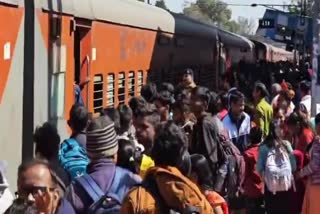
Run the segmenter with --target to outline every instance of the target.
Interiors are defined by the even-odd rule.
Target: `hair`
[[[106,116],[114,122],[114,125],[115,129],[117,132],[118,133],[121,127],[120,117],[120,113],[117,108],[111,107],[107,107],[109,108],[105,108],[102,113],[101,116]]]
[[[70,124],[74,132],[80,132],[84,130],[88,124],[89,116],[88,112],[86,108],[78,104],[74,104],[71,109],[70,111],[69,118]]]
[[[40,153],[41,155],[42,156],[48,160],[53,160],[57,159],[60,142],[60,137],[56,128],[54,125],[48,122],[45,122],[42,126],[38,126],[35,131],[33,135],[33,141],[35,142],[36,146],[35,151],[36,153]]]
[[[300,89],[303,93],[308,94],[310,92],[311,86],[310,82],[305,80],[303,81],[301,81],[300,84]]]
[[[182,112],[191,112],[190,101],[185,99],[183,99],[179,100],[181,99],[178,100],[173,104],[172,109],[177,109]]]
[[[151,152],[151,156],[155,162],[156,165],[162,165],[179,167],[182,163],[182,158],[183,152],[187,149],[188,141],[187,137],[181,129],[171,121],[167,122],[163,123],[157,128],[157,132],[155,138],[154,145]]]
[[[160,85],[157,95],[156,100],[160,101],[162,105],[169,105],[171,107],[174,102],[175,102],[174,97],[174,87],[171,83],[167,83],[165,82]]]
[[[146,106],[148,102],[142,97],[132,97],[129,102],[129,106],[131,109],[133,113],[134,118],[135,117],[137,116],[137,111],[138,113],[140,109],[145,107]]]
[[[319,113],[315,116],[315,120],[314,118],[315,121],[315,125],[316,124],[320,123],[320,113]]]
[[[289,91],[287,90],[282,90],[279,94],[279,96],[282,96],[286,101],[290,103],[291,101],[291,96]]]
[[[157,91],[167,91],[171,93],[172,94],[173,94],[175,90],[174,86],[170,83],[166,82],[162,83],[159,87],[159,90]]]
[[[117,165],[130,171],[134,173],[138,173],[136,169],[136,166],[140,164],[138,163],[141,163],[142,157],[142,153],[139,151],[137,151],[133,143],[127,140],[121,139],[120,139],[118,143],[119,145],[117,159]]]
[[[262,97],[268,97],[269,95],[269,93],[265,85],[266,84],[264,84],[261,82],[256,82],[254,86],[255,90],[259,91]]]
[[[307,128],[311,129],[311,125],[308,122],[301,114],[297,112],[292,112],[294,113],[291,113],[287,121],[287,124],[290,125],[298,125],[301,129],[302,130],[303,128]]]
[[[141,95],[147,102],[152,103],[154,102],[157,97],[157,88],[155,84],[154,83],[150,83],[146,85],[144,85],[142,86],[141,91]]]
[[[208,112],[212,114],[212,115],[216,115],[218,112],[218,105],[217,107],[218,96],[215,92],[211,91],[210,90],[209,95],[208,111]]]
[[[257,144],[261,143],[263,135],[263,132],[261,128],[257,127],[254,127],[250,129],[250,134],[249,136],[251,144]]]
[[[209,106],[210,99],[211,97],[209,89],[205,87],[200,86],[196,86],[198,87],[193,88],[191,92],[193,95],[198,97],[203,101],[207,102]]]
[[[191,93],[190,90],[186,89],[181,89],[183,90],[176,90],[175,93],[175,97],[174,95],[175,101],[182,100],[186,100],[190,101],[191,97]]]
[[[278,141],[283,140],[280,138],[282,137],[278,135],[276,131],[277,129],[281,129],[280,126],[280,124],[275,121],[271,121],[273,122],[270,122],[269,130],[269,134],[266,138],[263,143],[267,145],[267,147],[271,148],[275,146],[276,145],[276,141]]]
[[[207,160],[203,155],[199,154],[195,154],[191,155],[191,163],[192,167],[191,172],[196,174],[198,178],[198,185],[204,190],[211,190],[213,186],[213,178],[212,173],[210,169],[209,164]]]
[[[133,115],[133,113],[130,107],[124,104],[120,104],[118,107],[118,111],[120,118],[120,122],[119,120],[120,125],[120,129],[126,131],[128,131],[130,127],[132,121]]]
[[[54,171],[52,165],[48,161],[40,159],[34,159],[30,160],[23,162],[22,163],[18,168],[18,179],[20,179],[20,178],[24,172],[33,167],[36,166],[40,165],[44,167],[49,170],[52,180],[53,185],[56,186],[60,185],[60,183],[58,177]]]
[[[228,97],[227,93],[223,92],[218,95],[217,100],[221,100],[222,107],[226,109],[228,108]]]
[[[154,104],[149,104],[149,103],[144,106],[141,106],[141,108],[137,110],[136,115],[137,118],[141,117],[142,118],[146,117],[149,123],[150,123],[155,127],[157,127],[160,123],[160,115],[157,110],[157,109]]]
[[[229,101],[230,105],[232,103],[236,103],[240,101],[244,101],[245,99],[245,98],[244,94],[237,90],[233,91],[232,90],[230,94],[229,95]]]

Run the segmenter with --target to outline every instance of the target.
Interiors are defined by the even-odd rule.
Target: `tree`
[[[291,0],[291,4],[293,5],[297,5],[298,6],[294,6],[288,7],[289,12],[295,13],[296,14],[302,14],[304,15],[311,16],[312,12],[312,6],[315,2],[315,0]],[[302,13],[301,13],[301,9],[302,9]]]
[[[249,19],[245,17],[240,17],[242,16],[238,17],[237,23],[239,28],[237,32],[236,33],[243,35],[250,35],[254,34],[254,31],[256,27],[256,23],[254,19]]]
[[[164,0],[157,0],[155,4],[155,6],[166,10],[169,10],[166,5]]]
[[[239,29],[236,22],[235,21],[231,21],[231,11],[228,7],[226,3],[225,3],[220,0],[197,0],[196,2],[188,4],[184,4],[186,5],[183,11],[184,14],[190,17],[197,19],[197,20],[211,24],[214,24],[226,30],[234,32],[238,31]]]

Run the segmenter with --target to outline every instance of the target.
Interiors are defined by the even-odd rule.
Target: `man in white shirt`
[[[311,94],[310,96],[311,83],[308,81],[305,80],[300,83],[300,87],[301,99],[300,104],[303,104],[306,108],[310,117],[311,114]]]

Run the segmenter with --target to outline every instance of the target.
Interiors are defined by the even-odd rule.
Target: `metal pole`
[[[319,64],[320,60],[320,41],[319,37],[320,35],[320,2],[318,1],[314,1],[313,10],[313,57],[312,62],[314,74],[312,80],[312,116],[314,116],[318,113],[320,113],[320,68]]]

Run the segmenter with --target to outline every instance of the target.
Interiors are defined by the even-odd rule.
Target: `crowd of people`
[[[270,92],[263,82],[255,82],[250,99],[234,86],[218,93],[197,85],[194,81],[192,69],[185,69],[181,84],[174,87],[170,82],[157,85],[150,83],[142,87],[140,96],[131,98],[128,105],[121,104],[116,108],[106,108],[99,115],[91,116],[79,97],[82,91],[77,90],[78,102],[71,108],[68,123],[72,131],[70,138],[62,141],[55,126],[49,122],[43,124],[34,131],[35,159],[22,163],[18,170],[17,192],[14,198],[8,198],[6,214],[30,213],[55,214],[87,214],[118,213],[125,214],[162,213],[182,213],[220,214],[237,213],[260,214],[320,214],[320,204],[315,201],[320,195],[320,117],[320,113],[312,123],[310,116],[311,106],[310,83],[307,79],[299,83],[299,102],[294,101],[296,97],[289,82],[284,81],[272,85]]]

